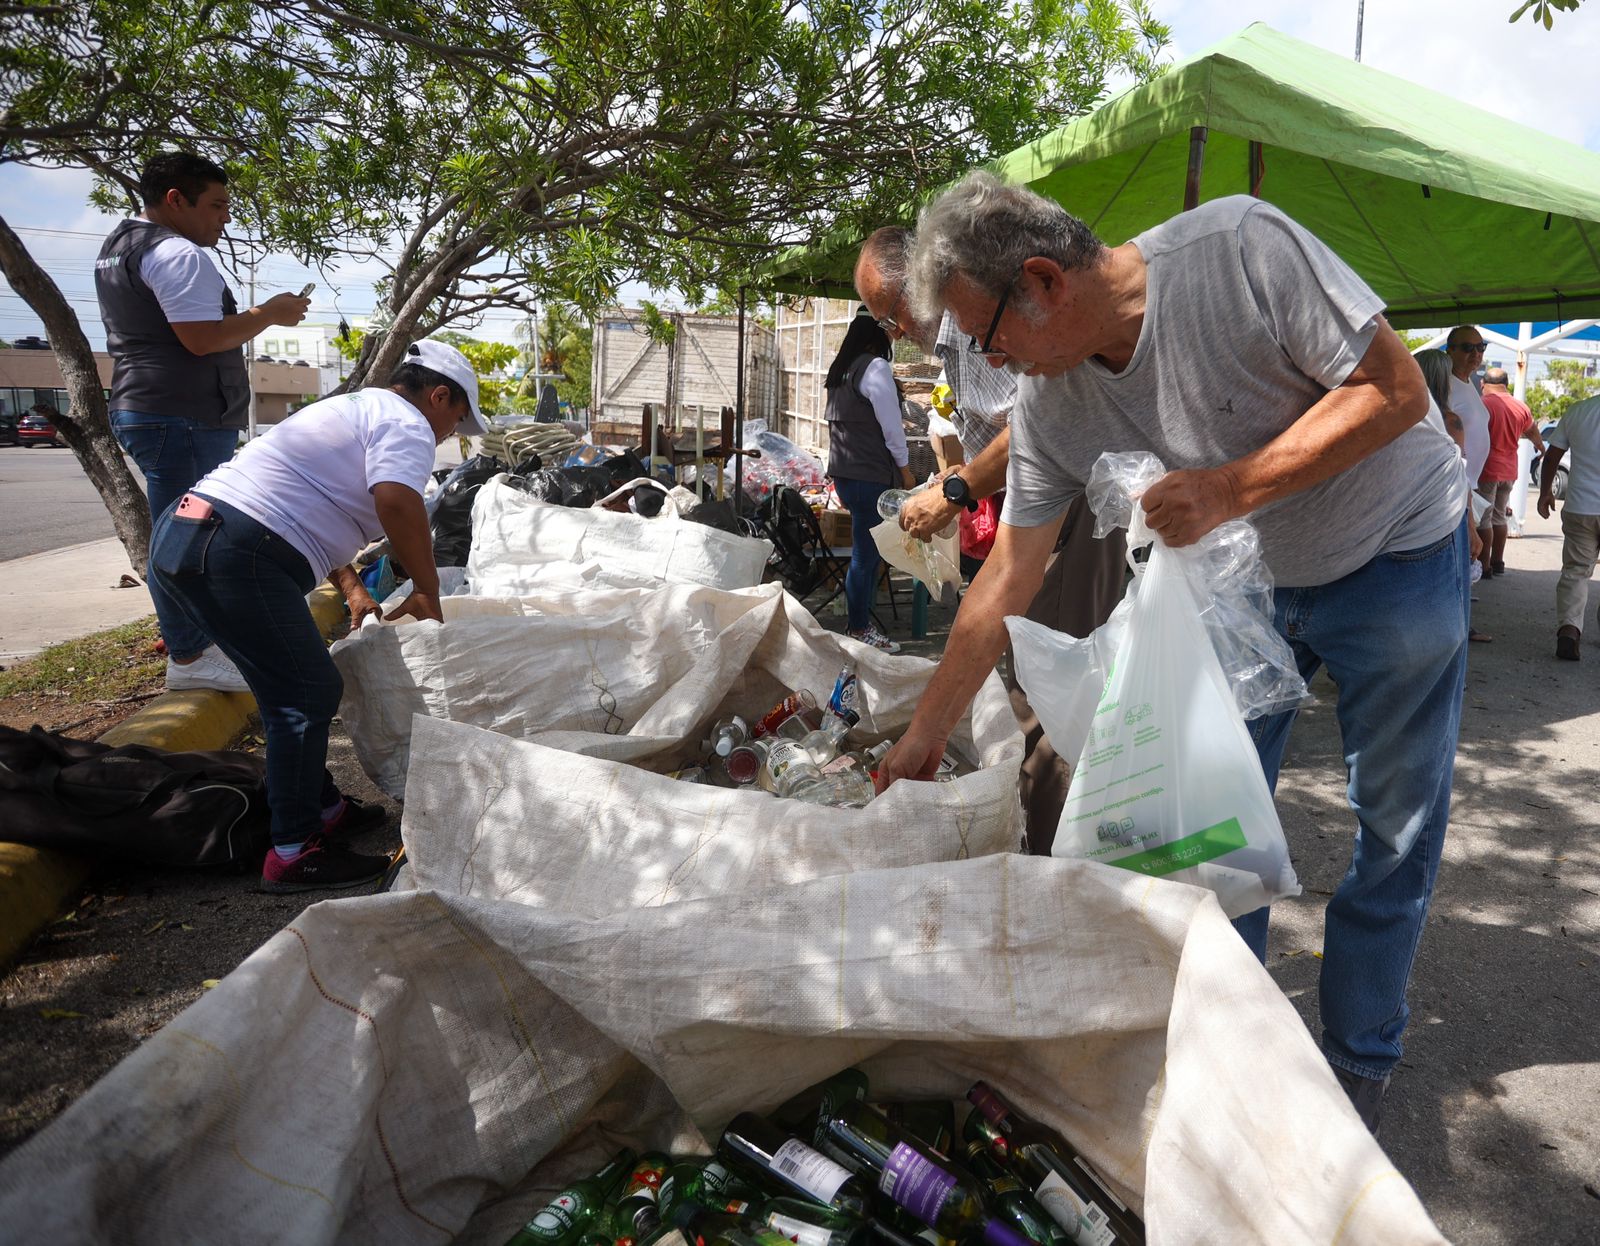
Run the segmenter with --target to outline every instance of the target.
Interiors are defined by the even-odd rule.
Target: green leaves
[[[1531,10],[1535,22],[1542,22],[1546,30],[1552,29],[1554,20],[1554,11],[1575,12],[1583,0],[1526,0],[1510,16],[1509,21],[1514,23]]]
[[[82,0],[21,21],[23,37],[0,53],[0,97],[15,100],[0,120],[0,158],[83,165],[101,171],[103,199],[119,197],[146,156],[178,141],[226,161],[237,176],[236,217],[261,244],[316,262],[343,253],[372,254],[391,267],[378,316],[403,336],[463,323],[490,306],[526,308],[556,300],[591,312],[610,303],[625,279],[680,290],[735,289],[782,245],[807,242],[840,224],[866,228],[906,215],[909,203],[978,162],[1038,136],[1102,99],[1111,80],[1149,76],[1168,37],[1143,0],[814,0],[803,7],[779,0],[429,0]]]

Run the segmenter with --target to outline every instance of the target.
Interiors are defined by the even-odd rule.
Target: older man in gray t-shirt
[[[1154,451],[1169,470],[1142,498],[1148,524],[1168,545],[1189,545],[1227,519],[1247,516],[1260,532],[1265,560],[1276,578],[1276,620],[1307,679],[1324,664],[1335,679],[1357,834],[1351,869],[1327,908],[1321,1000],[1324,1052],[1370,1127],[1401,1049],[1406,987],[1435,880],[1446,827],[1465,665],[1467,590],[1466,482],[1454,444],[1424,419],[1432,404],[1417,366],[1381,315],[1381,301],[1336,255],[1272,206],[1244,197],[1214,201],[1111,249],[1056,204],[974,173],[924,211],[912,266],[919,316],[947,308],[988,361],[1023,373],[1012,424],[1007,506],[993,553],[964,600],[941,663],[903,739],[881,764],[882,781],[931,776],[951,731],[1005,641],[1004,619],[1030,600],[1063,515],[1102,451]],[[1293,713],[1250,724],[1269,784],[1275,784]],[[1235,921],[1255,953],[1265,959],[1268,909]]]

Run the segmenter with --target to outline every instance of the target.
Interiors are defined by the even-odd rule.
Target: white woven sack
[[[536,590],[550,577],[570,583],[576,566],[586,580],[626,587],[679,583],[733,589],[759,585],[772,548],[770,541],[735,535],[664,512],[653,519],[596,508],[568,508],[539,501],[496,476],[483,485],[474,501],[468,573],[475,594],[490,596],[519,596]]]
[[[698,869],[690,835],[668,843],[654,830],[640,836],[634,857],[552,869],[541,906],[430,891],[318,903],[110,1073],[66,1114],[0,1165],[0,1221],[22,1239],[79,1242],[502,1243],[567,1176],[596,1169],[615,1145],[700,1150],[738,1109],[764,1110],[836,1069],[859,1063],[881,1097],[958,1097],[979,1076],[1068,1136],[1146,1219],[1151,1246],[1360,1244],[1436,1246],[1442,1241],[1411,1190],[1359,1123],[1297,1015],[1203,890],[1073,862],[1008,854],[820,877],[730,895],[719,872]],[[638,907],[641,874],[665,856],[681,862],[679,902]],[[563,888],[602,897],[609,882],[616,907],[600,915],[576,914],[558,903]],[[774,822],[772,862],[797,880],[806,864]]]
[[[682,586],[643,590],[552,590],[524,599],[456,597],[441,601],[446,621],[372,625],[336,644],[331,651],[347,685],[341,715],[365,770],[394,798],[405,797],[413,715],[459,722],[557,748],[660,768],[693,757],[712,722],[725,713],[760,714],[798,687],[825,699],[842,667],[854,666],[860,678],[860,740],[876,739],[903,730],[935,667],[925,659],[890,656],[822,628],[800,604],[776,585],[734,593]],[[997,772],[994,783],[1014,782],[1021,757],[1021,738],[1004,687],[991,675],[951,742],[966,759]],[[1013,798],[983,797],[981,817],[1000,820],[1014,844],[1021,831]]]
[[[441,599],[444,625],[407,619],[395,624],[372,624],[336,643],[330,652],[346,683],[340,714],[366,773],[393,798],[403,798],[413,715],[423,714],[527,738],[549,731],[576,731],[605,737],[623,725],[634,729],[665,696],[703,667],[739,669],[786,610],[781,587],[729,592],[686,586],[645,589],[550,587],[526,598],[462,596]]]

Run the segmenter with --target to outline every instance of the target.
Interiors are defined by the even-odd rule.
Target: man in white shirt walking
[[[232,456],[248,418],[249,385],[242,345],[269,325],[298,325],[309,307],[308,299],[286,292],[242,313],[207,251],[216,246],[230,218],[226,171],[213,162],[187,152],[166,152],[150,160],[139,179],[144,214],[121,222],[106,239],[96,264],[96,289],[113,369],[110,419],[115,436],[143,473],[152,520],[206,473]],[[247,686],[239,672],[152,582],[150,587],[168,656],[167,687],[242,691]]]
[[[1579,661],[1582,628],[1587,602],[1589,580],[1600,553],[1600,398],[1589,398],[1570,407],[1550,435],[1541,466],[1541,484],[1537,507],[1540,516],[1549,518],[1555,506],[1553,490],[1559,464],[1567,451],[1571,451],[1568,480],[1561,514],[1564,539],[1561,573],[1556,588],[1557,621],[1556,656],[1563,660]]]

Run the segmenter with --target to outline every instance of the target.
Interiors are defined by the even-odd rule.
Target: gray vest
[[[894,484],[898,474],[871,402],[861,395],[858,387],[861,374],[875,357],[864,354],[848,368],[840,385],[828,391],[826,413],[829,435],[829,458],[827,473],[830,478]]]
[[[176,336],[157,299],[140,274],[141,262],[148,249],[165,238],[181,236],[163,226],[139,218],[121,222],[106,239],[96,265],[96,289],[113,369],[111,408],[185,417],[206,426],[244,429],[248,420],[249,386],[243,349],[238,347],[201,356],[191,353]],[[225,285],[217,319],[238,312],[233,294]]]

